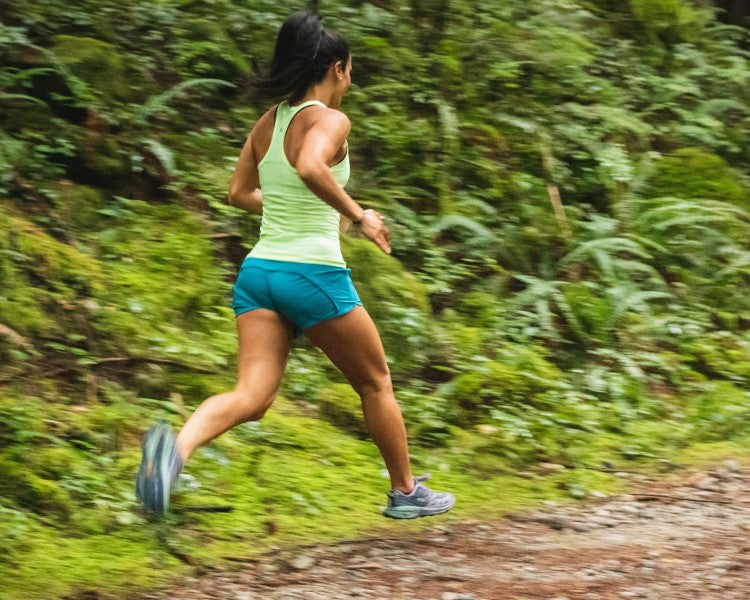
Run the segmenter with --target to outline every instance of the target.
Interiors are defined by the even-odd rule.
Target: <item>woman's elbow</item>
[[[308,184],[317,180],[321,177],[322,171],[321,165],[313,161],[305,161],[303,162],[299,162],[296,166],[297,173],[304,183]]]
[[[226,198],[227,203],[233,206],[238,206],[241,201],[251,192],[241,185],[237,184],[230,184],[228,192]]]

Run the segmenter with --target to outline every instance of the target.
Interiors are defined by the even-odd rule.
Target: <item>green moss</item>
[[[321,416],[334,425],[351,434],[361,438],[367,438],[367,430],[362,411],[361,399],[349,384],[333,384],[319,390],[318,401]]]
[[[206,224],[196,215],[182,206],[162,205],[155,206],[143,201],[121,199],[118,207],[112,207],[113,221],[97,235],[98,252],[107,275],[107,290],[98,297],[104,309],[98,313],[94,327],[104,335],[114,337],[113,341],[130,354],[146,354],[163,353],[206,364],[225,364],[229,355],[235,353],[236,341],[233,320],[230,316],[231,287],[227,270],[215,260],[213,247]]]
[[[456,423],[463,424],[474,423],[484,418],[493,407],[504,405],[528,405],[532,411],[534,406],[546,406],[547,400],[542,394],[555,389],[562,378],[562,374],[557,367],[547,360],[535,347],[506,344],[500,348],[497,360],[478,364],[471,372],[458,375],[442,388],[446,396],[453,404],[450,416]]]
[[[598,343],[609,344],[613,342],[613,309],[609,299],[593,292],[591,286],[583,282],[576,282],[563,286],[562,292],[577,322],[573,333],[585,341],[594,341]]]
[[[743,342],[733,337],[727,336],[721,333],[704,335],[682,345],[680,359],[685,365],[694,369],[709,377],[726,378],[739,383],[750,383],[750,348]]]
[[[0,449],[15,443],[22,443],[28,440],[33,440],[36,435],[42,431],[41,420],[44,413],[44,402],[37,398],[25,397],[21,404],[16,398],[5,397],[0,399]]]
[[[120,144],[118,136],[104,132],[91,132],[79,148],[81,165],[90,179],[94,180],[100,186],[111,189],[116,189],[122,184],[129,170],[129,165],[125,153]]]
[[[103,286],[101,267],[94,258],[69,245],[57,241],[40,228],[24,218],[7,213],[8,223],[12,231],[8,233],[9,246],[23,257],[23,263],[27,272],[45,283],[51,289],[70,299],[77,293],[94,294],[102,292]]]
[[[342,248],[346,262],[352,271],[351,276],[365,307],[372,317],[383,339],[386,353],[391,360],[391,370],[397,376],[413,371],[424,359],[424,344],[430,321],[431,312],[426,286],[405,270],[399,261],[381,251],[369,240],[346,237],[342,239]]]
[[[741,389],[726,381],[711,382],[706,392],[698,396],[691,398],[686,411],[690,420],[697,427],[693,438],[699,441],[717,441],[738,436],[746,432],[750,426],[750,392]]]
[[[73,509],[73,504],[67,493],[55,482],[41,477],[28,468],[20,451],[12,451],[6,450],[0,453],[0,488],[4,490],[4,495],[14,500],[20,507],[27,508],[39,514],[52,516],[66,520],[70,517]]]
[[[140,460],[137,440],[102,463],[87,474],[79,473],[79,481],[103,480],[93,497],[106,504],[109,517],[86,511],[86,520],[96,520],[93,525],[76,529],[82,537],[64,537],[56,527],[38,525],[35,521],[23,523],[25,546],[13,542],[14,569],[0,565],[0,576],[10,594],[25,592],[24,598],[58,597],[77,591],[90,591],[125,598],[172,578],[184,578],[186,569],[159,540],[168,537],[171,545],[208,567],[222,564],[222,556],[254,556],[274,546],[329,541],[366,535],[405,535],[431,524],[426,522],[394,523],[379,516],[389,482],[379,474],[384,467],[374,443],[355,439],[329,423],[302,416],[294,404],[281,397],[261,422],[241,425],[195,454],[185,470],[201,484],[199,489],[184,489],[174,496],[172,516],[161,522],[147,522],[134,515],[132,526],[112,526],[111,516],[121,509],[114,498],[126,507],[132,504],[132,477]],[[594,490],[610,493],[623,489],[623,480],[610,474],[574,467],[552,475],[516,477],[511,458],[478,450],[487,442],[487,434],[457,430],[449,449],[411,449],[415,471],[432,471],[435,488],[452,490],[458,497],[456,509],[441,519],[451,523],[469,518],[494,519],[510,511],[537,507],[544,499],[567,503]],[[657,457],[664,455],[662,423],[652,422],[618,435],[599,433],[581,434],[579,463],[598,467],[604,459],[616,466],[625,463],[620,449],[636,435],[643,436],[643,451]],[[718,445],[702,444],[700,453],[666,446],[669,459],[690,462],[709,455],[715,461],[727,456],[740,457],[735,446],[725,441]],[[232,513],[195,513],[182,510],[194,505],[232,505]],[[645,455],[627,467],[657,470],[661,464]],[[67,464],[68,458],[53,451],[47,456],[52,464]],[[23,526],[14,512],[15,528]],[[533,363],[536,359],[527,357],[521,363]]]
[[[697,10],[684,0],[631,0],[630,5],[633,14],[645,29],[654,36],[668,44],[676,43],[681,41],[690,42],[698,39],[706,22],[706,15]]]
[[[206,77],[217,78],[231,81],[244,73],[249,73],[251,69],[250,65],[243,53],[219,22],[202,18],[186,18],[179,25],[177,31],[180,38],[171,45],[176,55],[178,68],[188,77]]]
[[[98,189],[90,186],[75,184],[66,181],[58,183],[54,188],[56,209],[60,216],[62,223],[78,231],[94,230],[101,225],[101,218],[98,212],[104,205],[102,192]]]
[[[66,35],[58,35],[53,38],[54,43],[52,50],[73,73],[93,88],[107,100],[127,100],[131,95],[122,58],[114,46],[106,42],[89,37],[81,37]]]
[[[48,336],[59,330],[62,323],[53,317],[59,313],[61,304],[100,293],[104,289],[100,265],[90,256],[72,246],[57,241],[39,227],[19,216],[14,210],[0,204],[0,279],[2,283],[0,290],[0,311],[2,322],[22,335],[32,335],[44,332]]]
[[[656,171],[649,181],[646,193],[651,197],[668,197],[697,198],[726,201],[744,208],[750,208],[750,192],[744,188],[730,166],[721,157],[697,148],[682,148],[663,158],[658,164]]]

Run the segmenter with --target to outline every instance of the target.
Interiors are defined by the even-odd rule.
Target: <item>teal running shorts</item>
[[[236,316],[253,309],[264,308],[276,311],[290,320],[295,326],[297,336],[303,330],[328,319],[348,313],[356,306],[362,304],[350,276],[350,269],[346,268],[319,264],[311,264],[246,257],[242,264],[233,287],[233,308]]]

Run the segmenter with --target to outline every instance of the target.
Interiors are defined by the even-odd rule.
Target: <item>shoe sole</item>
[[[383,515],[389,518],[398,519],[411,519],[429,516],[434,516],[449,511],[455,504],[455,498],[450,504],[434,507],[402,506],[385,508]]]
[[[143,450],[143,457],[136,480],[136,495],[147,510],[159,514],[166,513],[169,505],[169,490],[165,484],[168,479],[168,461],[162,459],[171,431],[167,425],[156,425],[149,430],[144,437],[142,446]]]

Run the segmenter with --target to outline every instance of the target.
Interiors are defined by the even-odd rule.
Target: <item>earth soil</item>
[[[665,479],[618,472],[620,476],[635,479],[627,494],[594,497],[574,505],[547,504],[539,510],[511,514],[494,522],[466,521],[449,525],[436,518],[433,526],[417,534],[372,538],[277,551],[252,559],[233,557],[228,566],[188,579],[180,584],[146,598],[258,600],[420,599],[441,600],[608,600],[633,598],[673,600],[750,599],[750,471],[729,459],[719,466]]]

